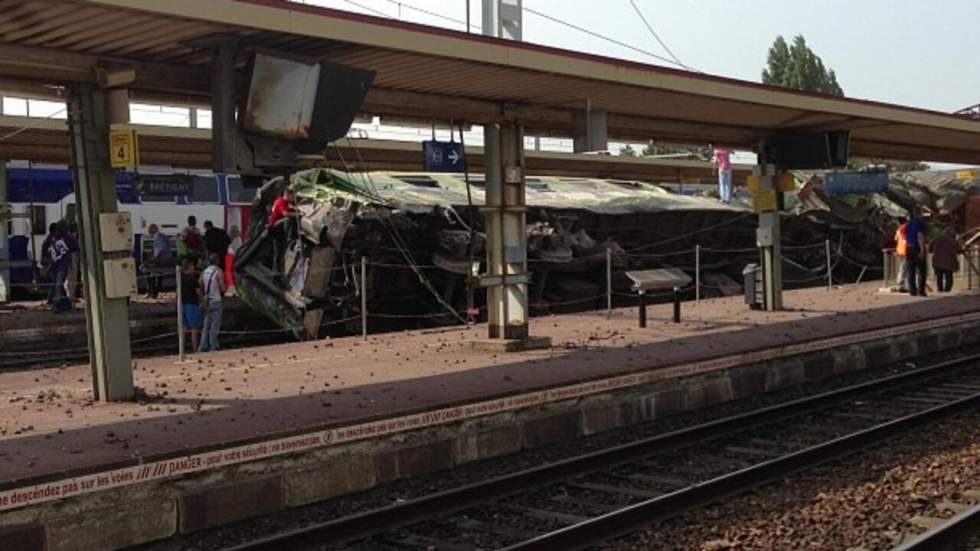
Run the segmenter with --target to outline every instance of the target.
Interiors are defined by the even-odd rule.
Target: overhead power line
[[[557,18],[525,6],[524,11],[553,22],[602,40],[667,63],[685,67],[678,62],[652,52],[609,37],[582,27]]]
[[[678,60],[675,56],[657,36],[657,39],[673,59],[655,53],[632,45],[547,14],[524,5],[522,11],[604,41],[663,62],[690,70],[690,68]],[[414,5],[396,0],[385,0],[392,4],[437,18],[465,26],[466,22],[456,18],[414,6]],[[391,15],[352,0],[343,0],[347,3],[361,9],[389,19],[396,18]],[[471,28],[481,30],[479,26],[471,23]],[[648,28],[653,32],[652,27],[647,23]]]
[[[429,10],[396,0],[385,0],[388,2],[395,5],[433,17],[452,22],[464,26],[468,23],[465,21]],[[478,30],[482,29],[478,26],[471,23],[470,27]]]
[[[629,3],[654,38],[676,63],[678,65],[686,69],[693,70],[680,60],[660,37],[653,28],[637,5],[635,0],[628,0]]]
[[[382,17],[391,19],[393,17],[388,14],[381,11],[351,0],[343,0],[348,4]]]

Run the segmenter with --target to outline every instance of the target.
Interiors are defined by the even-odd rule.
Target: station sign
[[[139,164],[138,139],[135,129],[111,129],[109,133],[110,165],[113,168],[123,168],[134,167]]]
[[[464,147],[461,143],[451,142],[442,142],[433,140],[423,142],[423,170],[430,172],[445,172],[456,173],[463,172],[466,168],[466,160]]]
[[[138,174],[134,176],[136,190],[143,195],[169,197],[185,195],[192,195],[194,179],[192,175],[184,174],[170,174],[158,175]]]
[[[843,171],[839,172],[830,172],[825,175],[823,189],[827,195],[884,193],[888,190],[889,176],[887,172],[880,171],[866,172]]]

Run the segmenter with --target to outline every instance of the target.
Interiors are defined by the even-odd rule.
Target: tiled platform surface
[[[875,284],[833,289],[810,289],[787,293],[787,311],[771,313],[749,311],[737,297],[685,304],[683,324],[669,323],[670,305],[652,307],[648,329],[638,329],[635,310],[555,316],[533,319],[532,334],[552,336],[555,345],[549,350],[502,354],[480,353],[467,349],[466,342],[485,336],[485,326],[344,339],[220,352],[193,357],[181,364],[173,357],[137,361],[136,382],[150,396],[138,402],[105,404],[90,401],[88,366],[0,374],[0,490],[198,452],[468,403],[643,370],[662,369],[670,377],[670,366],[697,366],[696,362],[855,334],[877,328],[902,327],[911,322],[980,313],[980,296],[970,295],[923,299],[878,293]]]

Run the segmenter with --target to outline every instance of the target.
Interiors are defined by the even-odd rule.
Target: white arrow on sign
[[[451,164],[456,165],[460,158],[459,154],[456,150],[452,150],[449,154],[449,158],[451,162]]]

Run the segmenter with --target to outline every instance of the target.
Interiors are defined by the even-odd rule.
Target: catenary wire
[[[646,18],[635,2],[635,0],[627,0],[633,9],[654,38],[676,63],[678,65],[688,70],[695,71],[695,70],[681,61],[660,37]]]

